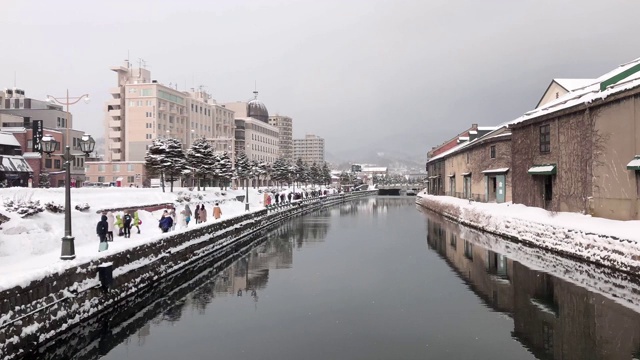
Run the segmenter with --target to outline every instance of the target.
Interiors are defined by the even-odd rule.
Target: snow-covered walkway
[[[538,208],[509,203],[479,203],[447,196],[434,196],[420,192],[415,200],[418,204],[466,225],[485,231],[549,250],[629,272],[637,272],[640,268],[640,221],[619,221],[593,217],[576,213],[554,213]]]
[[[0,291],[16,286],[25,286],[32,281],[54,273],[146,243],[161,240],[169,234],[161,234],[158,223],[162,210],[152,212],[138,211],[139,217],[142,222],[139,235],[133,227],[131,238],[115,237],[114,241],[109,243],[109,250],[102,252],[98,252],[99,241],[96,232],[96,225],[100,218],[99,210],[128,207],[137,207],[165,203],[175,204],[177,214],[183,209],[185,203],[176,201],[187,194],[191,199],[189,203],[192,212],[198,204],[205,204],[207,212],[207,223],[201,224],[190,223],[188,229],[204,226],[213,222],[213,204],[219,201],[222,211],[221,221],[246,213],[244,203],[237,201],[236,196],[246,194],[244,189],[222,191],[218,188],[210,188],[205,191],[190,191],[184,188],[176,188],[173,193],[159,189],[123,188],[84,188],[72,189],[71,199],[72,211],[72,233],[75,238],[76,259],[69,261],[60,260],[61,239],[64,234],[64,214],[45,211],[32,216],[23,218],[15,212],[10,212],[4,205],[9,199],[15,202],[27,200],[40,201],[41,206],[50,201],[60,205],[64,205],[64,188],[43,189],[21,188],[0,189],[0,214],[9,217],[9,221],[0,225]],[[256,211],[264,208],[264,195],[256,189],[249,188],[250,211]],[[76,211],[75,206],[87,203],[90,207],[89,212]],[[178,225],[174,231],[179,232],[187,231]],[[279,190],[286,193],[290,190]]]

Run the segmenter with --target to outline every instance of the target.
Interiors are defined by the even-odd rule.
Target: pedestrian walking
[[[200,205],[198,204],[195,209],[194,216],[197,225],[198,224],[200,223]]]
[[[115,226],[115,218],[112,212],[110,211],[106,214],[108,226],[107,235],[107,241],[113,241],[114,237],[113,238],[113,233]]]
[[[171,231],[174,231],[177,222],[175,209],[172,208],[169,212],[169,216],[171,217],[172,221]]]
[[[192,213],[188,204],[186,204],[184,210],[183,210],[185,213],[185,221],[186,225],[184,226],[188,226],[188,225],[191,220]]]
[[[220,209],[219,203],[216,202],[213,209],[213,215],[216,220],[220,218],[222,214],[221,207]]]
[[[130,215],[128,211],[125,211],[123,218],[123,222],[124,236],[126,238],[130,238],[131,232],[132,223],[133,219],[131,215]]]
[[[122,218],[120,214],[117,214],[116,217],[115,227],[119,228],[118,229],[118,236],[122,236],[124,235],[123,230],[124,226]]]
[[[207,221],[207,212],[205,207],[204,204],[203,204],[200,209],[200,213],[199,218],[201,223]]]
[[[97,224],[96,231],[96,232],[99,238],[100,243],[99,246],[99,252],[109,249],[108,248],[107,236],[108,232],[108,225],[107,216],[102,214],[101,219]]]
[[[173,221],[171,217],[169,215],[167,210],[165,210],[159,222],[159,227],[163,233],[167,233],[172,226],[173,225]]]
[[[278,205],[280,200],[280,198],[279,194],[275,193],[274,192],[274,196],[276,205]]]
[[[137,234],[140,234],[140,227],[139,227],[142,223],[142,222],[139,218],[138,211],[135,211],[133,215],[133,227],[134,225],[137,229]]]

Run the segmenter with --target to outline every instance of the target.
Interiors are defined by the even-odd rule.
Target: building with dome
[[[269,114],[267,108],[262,102],[258,100],[258,92],[254,90],[254,98],[246,103],[241,101],[224,104],[224,107],[234,112],[235,116],[235,154],[245,153],[249,160],[268,163],[273,163],[277,159],[279,150],[279,130],[277,126],[269,124]]]

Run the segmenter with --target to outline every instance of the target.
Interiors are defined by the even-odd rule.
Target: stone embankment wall
[[[634,275],[637,275],[640,270],[640,256],[637,249],[639,245],[634,241],[628,240],[602,234],[573,229],[565,226],[545,224],[531,220],[505,216],[499,217],[468,206],[463,206],[442,200],[438,196],[424,195],[416,197],[416,204],[442,215],[447,218],[461,224],[480,231],[498,236],[517,243],[550,251],[573,259],[585,261]]]
[[[309,199],[257,211],[178,234],[168,236],[160,241],[146,244],[68,269],[64,272],[35,281],[24,287],[17,287],[0,292],[0,358],[5,359],[17,358],[36,346],[99,314],[110,310],[132,296],[154,286],[165,278],[195,264],[204,257],[222,257],[246,245],[246,240],[290,218],[306,214],[321,208],[376,194],[378,190]],[[108,291],[104,291],[98,278],[98,266],[110,263],[113,267],[113,280]]]

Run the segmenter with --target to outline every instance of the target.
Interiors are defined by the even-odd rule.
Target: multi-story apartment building
[[[44,134],[51,134],[60,144],[59,153],[49,156],[39,157],[41,162],[38,167],[34,163],[30,164],[34,170],[34,184],[36,184],[41,171],[48,171],[51,175],[51,186],[64,186],[64,176],[58,176],[64,169],[62,165],[54,166],[63,163],[60,156],[64,150],[64,145],[70,145],[72,155],[78,155],[71,168],[72,185],[81,186],[86,179],[84,168],[84,155],[80,148],[80,141],[85,132],[74,129],[72,115],[63,110],[62,106],[48,102],[25,97],[25,90],[15,88],[0,91],[0,127],[3,131],[12,132],[21,143],[23,152],[29,153],[33,151],[31,140],[33,123],[36,120],[42,120]],[[32,161],[35,159],[35,154],[28,154]]]
[[[300,159],[307,164],[317,163],[318,164],[324,163],[324,139],[316,135],[307,134],[304,139],[293,139],[293,150],[294,160]]]
[[[291,162],[294,161],[293,150],[292,127],[292,120],[290,117],[276,114],[278,115],[273,116],[269,116],[269,124],[276,126],[279,130],[279,146],[278,157],[280,157]]]
[[[148,148],[154,139],[164,137],[178,138],[187,149],[196,138],[207,138],[218,152],[229,151],[233,157],[234,145],[234,112],[218,104],[204,90],[179,91],[171,84],[166,86],[151,78],[150,70],[143,68],[132,68],[126,60],[124,65],[110,68],[117,74],[117,87],[110,89],[111,98],[106,104],[105,132],[106,138],[105,162],[92,162],[88,166],[102,166],[103,171],[90,168],[90,174],[102,173],[105,180],[123,177],[121,182],[122,186],[145,183],[145,174],[140,172],[143,179],[135,178],[135,182],[128,181],[130,175],[124,177],[116,173],[112,166],[104,165],[110,162],[126,162],[133,165],[144,160]],[[97,178],[92,175],[91,181],[99,182]]]

